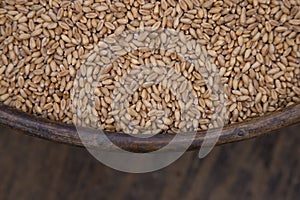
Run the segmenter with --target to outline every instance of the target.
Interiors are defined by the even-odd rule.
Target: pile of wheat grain
[[[101,79],[96,94],[94,114],[103,128],[113,130],[118,128],[126,129],[122,124],[130,121],[141,127],[158,127],[167,131],[175,127],[196,127],[206,130],[211,120],[212,107],[218,107],[213,101],[219,98],[209,92],[204,79],[208,79],[194,69],[188,70],[192,66],[174,55],[162,51],[156,52],[123,52],[117,60],[111,63],[105,59],[105,51],[100,49],[103,39],[109,37],[116,37],[126,31],[132,32],[146,28],[172,30],[180,36],[196,41],[195,45],[200,45],[212,66],[216,66],[226,97],[226,111],[224,119],[231,123],[244,121],[300,102],[300,0],[294,0],[181,0],[177,1],[173,0],[122,0],[76,0],[72,1],[58,0],[1,0],[0,8],[0,101],[9,106],[54,120],[70,123],[77,121],[78,113],[74,112],[72,95],[76,96],[79,83],[76,77],[79,71],[83,70],[83,75],[89,72],[82,69],[95,51],[107,64],[112,66]],[[186,77],[191,85],[198,102],[193,102],[199,113],[198,125],[194,120],[188,122],[180,117],[180,102],[172,93],[157,83],[139,89],[129,97],[126,111],[119,116],[112,102],[119,94],[114,93],[116,87],[120,85],[121,76],[146,62],[167,66]],[[166,115],[156,121],[159,109],[166,109]],[[180,52],[196,51],[188,49],[188,45],[181,45]],[[94,67],[90,72],[96,76],[99,66],[96,61]],[[118,63],[129,66],[125,70]],[[88,125],[92,120],[87,120]],[[156,110],[155,114],[150,112]]]

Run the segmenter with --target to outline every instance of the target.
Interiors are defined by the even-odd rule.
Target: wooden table
[[[118,172],[103,165],[96,160],[84,149],[51,142],[16,133],[6,128],[1,128],[0,141],[0,199],[41,199],[46,200],[51,199],[114,199],[138,200],[167,199],[217,199],[273,199],[299,199],[300,193],[300,124],[279,131],[273,134],[248,141],[216,147],[204,160],[197,159],[197,152],[189,152],[169,167],[156,172],[138,175]]]

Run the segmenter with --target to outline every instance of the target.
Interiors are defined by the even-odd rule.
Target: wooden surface
[[[216,147],[210,155],[201,161],[197,157],[197,152],[186,153],[183,157],[170,166],[157,172],[139,175],[122,173],[105,167],[96,160],[84,149],[51,142],[16,133],[1,127],[0,142],[0,200],[31,199],[70,199],[74,200],[81,199],[125,199],[131,200],[174,199],[217,199],[238,199],[268,199],[277,200],[288,199],[292,200],[299,199],[300,193],[300,124],[295,126],[282,129],[276,133],[260,137],[252,140]]]

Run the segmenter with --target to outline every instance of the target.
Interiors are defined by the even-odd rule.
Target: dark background
[[[101,164],[84,149],[51,142],[20,134],[6,128],[0,127],[0,199],[40,199],[44,200],[53,199],[111,199],[115,200],[120,199],[133,200],[174,199],[206,199],[236,199],[240,200],[255,199],[280,199],[299,199],[300,193],[300,124],[258,138],[242,142],[215,147],[213,151],[204,159],[200,160],[196,157],[198,152],[189,152],[167,168],[153,173],[141,174],[129,174],[116,171]]]

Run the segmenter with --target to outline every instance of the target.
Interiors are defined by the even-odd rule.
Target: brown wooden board
[[[228,144],[216,147],[205,159],[200,160],[196,157],[198,152],[188,152],[171,166],[156,172],[144,174],[127,174],[110,169],[97,161],[84,149],[60,144],[26,136],[10,129],[1,127],[0,142],[0,200],[14,200],[18,199],[27,200],[35,199],[52,200],[75,200],[79,199],[124,200],[167,200],[172,199],[177,200],[248,200],[252,199],[259,200],[295,200],[300,198],[300,125],[279,130],[269,135],[256,138],[251,140]]]

